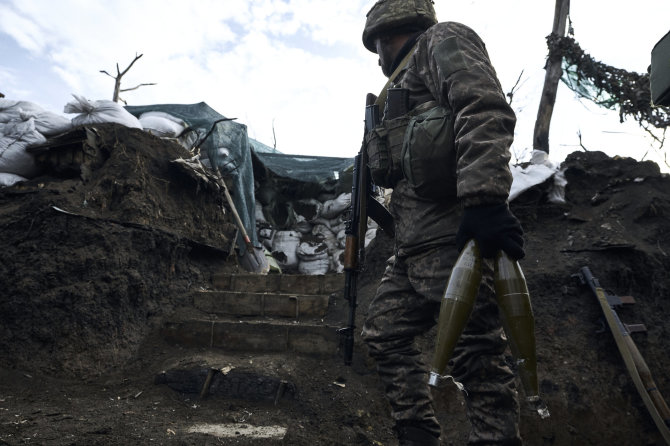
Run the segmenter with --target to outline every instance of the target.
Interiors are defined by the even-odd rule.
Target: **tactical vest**
[[[456,163],[457,159],[454,138],[454,118],[452,110],[447,106],[440,105],[435,101],[428,101],[408,111],[408,99],[399,88],[390,88],[397,76],[407,64],[414,51],[413,48],[398,66],[381,92],[376,103],[378,107],[383,104],[384,114],[380,124],[366,134],[364,142],[368,157],[368,164],[373,182],[381,187],[393,188],[403,177],[419,196],[432,199],[444,199],[456,196]]]

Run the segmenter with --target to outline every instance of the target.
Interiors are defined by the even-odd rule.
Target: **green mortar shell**
[[[510,259],[502,250],[496,257],[494,273],[494,285],[503,326],[513,355],[517,360],[519,377],[527,397],[537,396],[539,393],[537,371],[536,344],[534,329],[534,317],[526,281],[518,262]]]
[[[442,299],[438,323],[438,331],[432,368],[432,372],[437,374],[442,375],[472,311],[482,277],[480,252],[475,240],[470,240],[466,245],[457,260],[453,268]]]

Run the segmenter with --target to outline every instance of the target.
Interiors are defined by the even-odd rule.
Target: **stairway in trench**
[[[193,308],[176,315],[165,323],[162,329],[162,336],[168,343],[185,346],[210,348],[225,352],[268,353],[284,352],[302,354],[331,356],[336,354],[339,341],[337,327],[322,322],[328,312],[331,293],[341,290],[343,283],[342,275],[291,275],[217,274],[212,277],[212,289],[194,291],[192,295]]]
[[[183,439],[204,440],[213,435],[223,442],[240,441],[244,444],[313,444],[310,439],[319,438],[327,444],[353,444],[359,436],[369,437],[366,398],[379,398],[376,380],[369,374],[361,351],[355,354],[359,368],[344,366],[338,330],[344,326],[348,307],[342,296],[345,275],[287,275],[220,274],[212,276],[210,289],[195,290],[185,299],[187,303],[161,324],[160,337],[171,346],[154,380],[155,385],[166,385],[180,396],[181,405],[194,408],[188,418],[177,420],[175,432]],[[319,427],[322,421],[331,422],[333,418],[352,421],[335,431]],[[343,437],[339,443],[329,439],[335,435]],[[365,434],[355,431],[364,425]]]
[[[210,289],[195,290],[185,299],[189,304],[182,307],[164,322],[160,330],[160,337],[168,344],[179,349],[169,359],[155,379],[156,384],[164,384],[181,393],[203,399],[209,397],[278,403],[282,400],[293,400],[299,388],[296,357],[341,362],[339,329],[342,321],[328,323],[325,319],[344,285],[342,274],[318,275],[293,275],[217,274],[212,277]]]

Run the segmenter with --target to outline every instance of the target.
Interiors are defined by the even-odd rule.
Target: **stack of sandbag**
[[[74,100],[66,104],[64,108],[64,113],[69,114],[77,114],[71,119],[73,126],[104,123],[117,123],[132,128],[143,129],[142,125],[138,119],[127,111],[122,105],[110,100],[99,100],[91,101],[80,95],[73,94]]]
[[[297,272],[301,274],[325,274],[331,272],[343,272],[342,257],[345,245],[346,213],[350,207],[351,193],[343,193],[337,197],[323,202],[316,199],[305,199],[297,200],[287,204],[288,208],[293,215],[285,220],[291,222],[289,229],[281,230],[272,227],[266,218],[266,212],[260,202],[256,202],[256,227],[260,242],[269,249],[280,265],[284,272]],[[374,236],[374,231],[368,233]],[[366,238],[366,244],[370,241]]]
[[[33,146],[45,143],[47,138],[68,131],[72,126],[71,120],[43,109],[39,105],[26,101],[18,101],[0,98],[0,186],[10,186],[18,182],[32,178],[39,173],[34,158],[26,149]]]

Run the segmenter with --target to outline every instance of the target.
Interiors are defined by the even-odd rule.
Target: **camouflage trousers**
[[[434,413],[431,391],[428,385],[428,368],[417,345],[416,338],[424,335],[436,324],[442,295],[452,267],[458,255],[454,246],[450,245],[432,249],[406,258],[391,257],[375,297],[370,305],[362,335],[377,366],[397,427],[408,425],[420,427],[439,437],[440,427]],[[492,284],[492,262],[485,260],[482,285],[471,316],[449,363],[453,378],[465,386],[467,415],[471,423],[468,445],[521,445],[518,427],[519,407],[514,374],[505,363],[504,352],[506,346]]]

